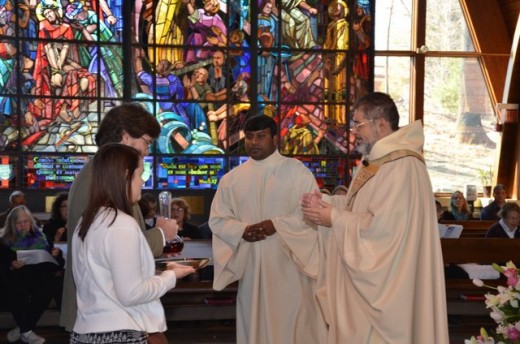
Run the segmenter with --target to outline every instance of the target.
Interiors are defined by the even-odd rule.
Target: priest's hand
[[[243,239],[249,242],[254,242],[258,241],[265,240],[267,236],[273,235],[276,231],[273,224],[271,220],[266,220],[261,222],[247,226],[244,230]]]
[[[307,208],[309,207],[314,208],[319,207],[319,202],[322,198],[322,194],[319,189],[314,191],[316,192],[312,193],[306,193],[301,197],[301,201],[300,202],[302,206]]]
[[[316,225],[331,227],[332,226],[331,217],[332,206],[320,199],[316,207],[307,207],[303,206],[302,211],[305,220],[310,222]]]

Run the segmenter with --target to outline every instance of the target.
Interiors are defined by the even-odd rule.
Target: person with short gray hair
[[[26,205],[26,200],[25,195],[22,191],[16,190],[10,194],[9,199],[10,207],[0,214],[0,227],[3,227],[8,216],[12,209],[20,205]]]
[[[520,238],[520,231],[518,227],[520,223],[520,207],[515,203],[504,203],[501,209],[498,213],[500,220],[495,224],[489,228],[486,234],[486,238]]]

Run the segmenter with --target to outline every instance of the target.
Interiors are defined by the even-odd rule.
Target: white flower
[[[496,290],[496,294],[486,293],[485,300],[486,307],[490,309],[490,316],[497,324],[495,332],[497,336],[496,344],[504,344],[504,339],[508,343],[520,343],[520,305],[520,281],[519,274],[520,270],[510,261],[504,267],[493,263],[493,268],[498,271],[508,279],[507,286],[498,286],[495,288],[484,284],[483,280],[474,279],[473,284],[479,287],[484,287]],[[475,336],[468,340],[465,340],[465,344],[495,344],[495,339],[489,336],[484,328],[481,328],[481,332],[479,336]]]
[[[485,301],[487,308],[490,308],[499,305],[500,303],[499,297],[496,295],[491,294],[487,293],[489,294],[485,294],[486,301]]]
[[[478,279],[473,279],[472,281],[474,285],[479,286],[477,287],[482,287],[484,286],[484,282],[482,280]]]
[[[497,323],[501,322],[504,318],[504,313],[501,311],[496,307],[492,307],[493,311],[490,313],[490,317],[494,319]]]

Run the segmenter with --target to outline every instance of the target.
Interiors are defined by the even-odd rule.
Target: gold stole
[[[378,159],[371,161],[367,161],[363,163],[361,169],[357,172],[353,181],[350,187],[349,192],[347,196],[347,206],[346,210],[351,211],[356,196],[358,192],[368,180],[375,176],[380,167],[385,163],[409,156],[412,156],[418,159],[424,163],[423,155],[407,149],[401,149],[392,152]]]

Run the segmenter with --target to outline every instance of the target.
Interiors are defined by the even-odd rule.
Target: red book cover
[[[227,298],[211,298],[207,297],[209,298],[204,298],[204,300],[205,304],[214,305],[231,305],[235,304],[235,302],[234,298],[229,297]]]
[[[466,301],[485,301],[485,296],[481,294],[461,294],[461,299],[465,300]]]

